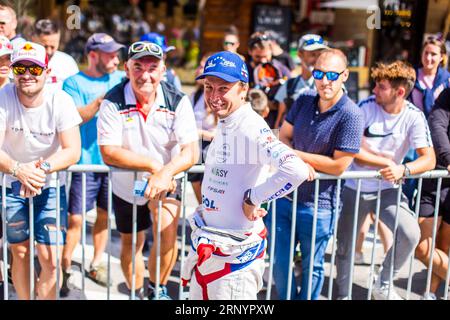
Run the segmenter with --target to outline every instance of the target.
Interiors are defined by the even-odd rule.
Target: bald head
[[[323,64],[324,62],[331,63],[336,66],[341,70],[346,69],[348,64],[348,62],[347,58],[343,52],[341,50],[337,49],[327,49],[322,51],[318,58],[316,62],[316,65]]]
[[[342,96],[343,92],[342,90],[343,84],[348,78],[349,72],[347,68],[347,58],[341,50],[335,49],[326,49],[319,56],[315,64],[314,69],[322,72],[322,78],[315,78],[315,83],[317,91],[320,96],[321,100],[328,101],[333,105]]]

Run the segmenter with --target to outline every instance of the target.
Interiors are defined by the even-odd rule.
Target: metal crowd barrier
[[[357,236],[356,220],[359,204],[359,197],[361,190],[361,179],[378,179],[379,183],[374,224],[375,228],[372,246],[367,299],[371,299],[376,244],[376,240],[380,211],[381,187],[381,175],[376,171],[360,171],[356,172],[346,172],[339,177],[323,174],[317,174],[315,181],[314,212],[311,239],[316,238],[319,188],[321,180],[337,180],[337,189],[336,208],[339,208],[342,179],[357,179],[357,184],[352,235],[352,245],[351,266],[349,280],[349,299],[352,295],[356,240]],[[111,225],[112,203],[112,186],[111,173],[116,172],[129,172],[130,170],[117,169],[101,165],[74,165],[67,169],[67,172],[82,172],[82,259],[81,266],[83,275],[81,287],[82,293],[86,291],[85,274],[86,222],[86,172],[108,173],[108,227],[107,262],[107,283],[111,283]],[[443,178],[450,178],[449,172],[443,170],[436,170],[408,177],[418,179],[417,195],[415,209],[415,216],[418,220],[419,208],[423,179],[438,179],[436,204],[435,208],[431,252],[433,252],[436,246],[437,220],[439,209],[439,198]],[[6,237],[8,224],[6,220],[6,188],[2,188],[2,203],[3,249],[3,275],[5,283],[4,290],[5,299],[8,299],[8,256],[7,252],[8,242]],[[182,224],[180,265],[180,271],[185,263],[186,251],[186,204],[185,206],[187,179],[187,171],[178,175],[177,178],[182,178],[181,190],[182,194],[181,222]],[[30,299],[35,299],[34,246],[34,210],[32,198],[29,199],[30,247]],[[137,236],[137,207],[135,198],[133,202],[132,255],[132,278],[130,299],[135,300],[136,272],[135,259]],[[269,300],[272,292],[274,255],[275,251],[275,236],[270,236],[270,241],[268,251],[269,263],[266,299]],[[160,262],[161,210],[162,202],[159,200],[156,246],[156,290],[159,290],[160,278]],[[334,230],[332,238],[332,253],[327,298],[332,300],[334,266],[336,255],[337,223],[338,219],[334,219]],[[293,192],[292,211],[292,221],[290,239],[290,251],[289,261],[293,262],[296,243],[295,235],[297,202],[297,190]],[[398,213],[403,185],[399,183],[396,214],[393,234],[392,257],[394,257],[398,224]],[[409,274],[407,288],[406,299],[410,299],[412,283],[414,255],[411,255],[409,262]],[[270,204],[272,214],[270,235],[274,235],[276,228],[276,206],[274,200]],[[311,299],[313,267],[314,259],[310,259],[307,298]],[[426,293],[430,292],[432,269],[432,254],[428,266],[426,285]],[[287,298],[291,297],[291,291],[297,289],[290,287],[293,275],[293,267],[290,267],[287,277]],[[179,289],[178,300],[187,299],[187,293],[182,286],[182,282],[179,278]],[[444,300],[448,299],[450,272],[446,273]],[[58,267],[60,263],[59,253],[61,249],[60,245],[59,233],[57,232],[56,258]],[[60,209],[60,179],[58,173],[57,186],[57,213]],[[189,173],[204,173],[204,166],[198,165],[190,168]],[[56,285],[56,298],[59,299],[59,288],[60,268],[57,268]],[[56,215],[56,230],[61,230],[59,215]],[[394,258],[391,258],[390,281],[393,277],[393,268]],[[110,286],[106,285],[107,300],[110,300]],[[311,241],[311,253],[315,252],[315,241]],[[2,186],[4,186],[6,175],[2,175]],[[138,172],[134,172],[136,180]]]

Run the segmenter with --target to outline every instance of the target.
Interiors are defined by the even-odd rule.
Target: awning
[[[367,10],[369,7],[378,6],[378,0],[332,0],[330,1],[324,2],[320,4],[321,9],[322,8],[327,8],[344,9],[348,9]]]

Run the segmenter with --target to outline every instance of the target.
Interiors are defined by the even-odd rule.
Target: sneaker
[[[156,290],[150,283],[148,289],[149,290],[148,299],[151,300],[172,300],[172,298],[168,295],[166,286],[160,286],[159,291],[158,298],[156,295]]]
[[[337,297],[337,300],[351,300],[349,296],[343,296],[341,297]]]
[[[357,252],[355,253],[354,264],[357,265],[361,265],[365,264],[364,257],[364,253],[362,252]]]
[[[372,296],[373,300],[404,300],[396,291],[393,283],[391,283],[391,287],[389,291],[389,284],[381,284],[380,277],[378,277],[374,284],[372,292]],[[389,298],[388,295],[388,291],[389,293]]]
[[[70,277],[72,276],[72,270],[66,270],[68,271],[63,270],[63,280],[61,285],[61,289],[59,289],[59,295],[61,298],[65,298],[69,296],[70,289],[69,286]]]
[[[89,278],[98,284],[105,287],[109,285],[110,286],[112,285],[111,281],[111,279],[109,284],[108,285],[107,276],[107,268],[105,264],[101,263],[97,265],[91,265],[90,268],[88,275]]]
[[[431,292],[427,293],[429,294],[425,293],[424,294],[421,298],[421,300],[437,300],[437,298],[435,294]]]
[[[70,278],[72,274],[70,269],[66,271],[64,270],[62,271],[63,277],[62,284],[60,290],[60,297],[64,297],[62,298],[68,297],[70,291],[69,284]]]
[[[141,288],[135,291],[135,295],[134,300],[145,300],[145,296],[144,289],[142,286]],[[130,292],[130,297],[131,295],[131,290]]]

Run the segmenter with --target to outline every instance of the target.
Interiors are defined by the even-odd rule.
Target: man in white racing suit
[[[264,257],[266,246],[266,230],[262,218],[267,212],[258,206],[263,203],[286,195],[296,189],[308,176],[308,169],[304,162],[298,158],[292,150],[277,139],[263,119],[253,111],[250,104],[246,102],[248,87],[248,73],[246,65],[238,55],[225,51],[214,54],[208,59],[203,72],[197,79],[204,79],[204,89],[205,103],[220,118],[215,137],[210,146],[206,158],[205,171],[202,187],[202,203],[190,219],[192,244],[190,252],[181,274],[184,286],[190,281],[190,299],[216,300],[221,299],[255,299],[262,286],[262,277],[264,269]],[[263,169],[267,164],[277,169],[269,178]]]

